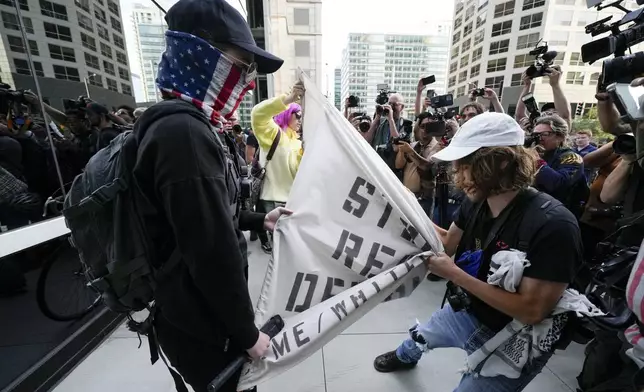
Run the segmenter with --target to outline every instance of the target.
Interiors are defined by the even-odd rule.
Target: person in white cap
[[[514,119],[502,113],[484,113],[471,119],[456,134],[448,147],[433,155],[433,159],[454,162],[456,184],[467,196],[449,230],[437,228],[446,251],[431,257],[426,261],[430,271],[448,280],[447,305],[433,314],[429,320],[410,329],[410,337],[395,350],[378,356],[373,363],[376,371],[389,372],[414,368],[424,352],[437,348],[458,347],[470,354],[477,350],[514,319],[528,325],[538,324],[550,314],[573,277],[575,266],[581,262],[582,248],[578,225],[573,215],[556,199],[531,187],[537,167],[537,157],[524,146],[524,132]],[[521,391],[541,371],[556,348],[567,340],[562,333],[567,320],[565,316],[553,319],[557,331],[541,349],[546,353],[525,364],[517,373],[520,377],[513,379],[503,376],[485,377],[472,372],[464,374],[455,391]],[[518,292],[512,293],[486,283],[492,256],[500,250],[515,249],[524,252],[530,264],[525,268]],[[517,339],[515,343],[519,354],[532,341]]]

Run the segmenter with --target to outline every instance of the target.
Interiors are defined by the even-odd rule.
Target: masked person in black
[[[109,110],[104,106],[97,103],[89,103],[86,108],[86,111],[89,122],[92,127],[93,137],[96,139],[97,151],[107,146],[112,140],[126,129],[126,128],[115,124],[109,117]]]
[[[133,174],[137,187],[137,208],[154,249],[157,263],[165,263],[176,253],[182,260],[156,290],[156,315],[154,323],[159,343],[171,363],[196,392],[205,392],[209,383],[236,357],[244,353],[256,360],[262,357],[269,347],[269,337],[257,329],[247,285],[247,249],[242,230],[273,230],[277,219],[288,210],[280,207],[264,215],[241,210],[240,169],[234,141],[223,133],[223,123],[230,120],[246,92],[254,88],[256,72],[274,73],[284,62],[256,46],[250,30],[243,17],[224,0],[179,0],[167,13],[166,49],[162,56],[156,80],[165,100],[146,110],[136,122],[134,134],[138,143],[138,156]],[[229,392],[236,391],[241,369],[220,390]]]

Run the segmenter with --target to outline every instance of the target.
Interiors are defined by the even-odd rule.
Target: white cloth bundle
[[[567,320],[567,312],[574,312],[579,316],[586,316],[591,317],[605,315],[584,296],[572,289],[567,289],[557,304],[550,317],[535,325],[526,325],[515,319],[477,350],[467,357],[467,372],[476,373],[485,377],[503,376],[514,379],[520,376],[523,368],[529,361],[551,350],[560,337]],[[500,287],[509,292],[516,292],[523,276],[523,269],[530,265],[525,253],[512,249],[498,252],[492,256],[487,282]]]

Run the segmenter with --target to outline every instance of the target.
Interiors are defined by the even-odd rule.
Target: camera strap
[[[512,214],[513,211],[518,211],[519,214],[525,212],[525,208],[529,203],[538,193],[534,188],[528,188],[528,189],[521,191],[515,198],[501,213],[496,219],[493,224],[484,243],[482,245],[483,252],[485,252],[490,244],[494,241],[509,218]],[[520,218],[520,217],[516,215],[514,216]]]

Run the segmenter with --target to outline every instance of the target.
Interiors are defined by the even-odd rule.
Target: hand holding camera
[[[549,84],[553,87],[557,87],[560,83],[561,76],[562,74],[561,67],[557,65],[553,65],[555,66],[548,67],[545,72],[545,75],[549,76]]]
[[[283,101],[284,105],[289,105],[292,103],[299,101],[303,97],[305,90],[303,82],[299,81],[292,86],[291,91]]]

